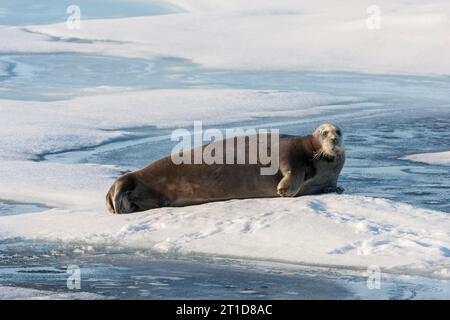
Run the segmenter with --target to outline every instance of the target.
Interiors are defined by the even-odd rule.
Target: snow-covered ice
[[[416,154],[405,156],[401,158],[400,159],[413,161],[432,164],[450,165],[450,151],[443,151],[445,152],[428,153]]]
[[[144,126],[171,127],[180,126],[191,126],[195,120],[200,120],[205,124],[220,124],[248,120],[257,117],[280,116],[316,115],[333,108],[336,103],[361,100],[354,97],[323,95],[313,93],[223,89],[223,90],[203,89],[175,90],[156,90],[113,93],[91,97],[80,97],[70,100],[47,102],[4,100],[0,100],[0,134],[2,141],[0,145],[0,159],[33,159],[36,155],[95,145],[124,136],[120,132],[111,130],[124,128]],[[18,127],[21,133],[17,134]]]
[[[92,243],[118,244],[173,253],[198,253],[222,256],[284,261],[308,265],[338,266],[344,268],[366,268],[371,265],[377,265],[387,272],[409,273],[448,278],[445,270],[449,268],[450,224],[447,213],[421,209],[387,200],[356,196],[326,195],[287,199],[261,199],[235,200],[181,208],[164,208],[130,215],[112,216],[105,213],[55,209],[39,213],[0,217],[0,234],[6,237],[19,237]]]
[[[374,4],[370,1],[353,0],[344,6],[329,0],[316,1],[312,4],[305,1],[236,0],[232,1],[214,1],[213,5],[202,1],[172,1],[177,5],[184,7],[189,12],[158,16],[83,21],[83,27],[78,30],[69,30],[65,23],[43,26],[33,26],[26,29],[38,34],[25,34],[22,29],[0,28],[0,33],[10,33],[15,39],[2,45],[2,51],[28,51],[33,52],[58,51],[87,52],[130,57],[155,57],[160,56],[183,57],[208,67],[239,69],[274,69],[293,70],[350,71],[386,74],[450,74],[450,64],[447,54],[450,49],[449,20],[450,7],[446,1],[438,0],[426,2],[401,0],[397,1],[382,0],[376,3],[381,12],[380,30],[367,28],[368,13],[367,8]],[[80,39],[92,41],[92,45],[69,42],[56,43],[44,41],[45,35],[62,39]],[[120,42],[120,46],[114,45],[111,41]]]

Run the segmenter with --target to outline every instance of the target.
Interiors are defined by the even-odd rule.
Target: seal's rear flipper
[[[132,194],[135,187],[133,179],[129,179],[126,175],[119,178],[111,187],[106,197],[106,206],[109,212],[119,214],[126,213],[130,213],[138,210],[138,206],[132,201]]]
[[[110,189],[106,196],[106,206],[107,210],[111,213],[115,213],[114,206],[112,199],[112,195],[114,192],[114,188],[115,184],[113,184],[113,185]]]

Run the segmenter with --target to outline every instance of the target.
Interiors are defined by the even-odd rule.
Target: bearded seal
[[[336,192],[340,193],[344,190],[337,186],[337,180],[345,161],[342,130],[331,124],[322,124],[312,134],[304,137],[287,135],[280,136],[279,143],[279,169],[274,175],[261,175],[260,170],[263,165],[259,162],[255,164],[208,164],[174,164],[170,156],[161,159],[140,170],[123,175],[114,182],[106,196],[106,206],[109,212],[119,214],[147,210],[160,207],[171,207],[184,206],[224,200],[250,198],[279,197],[291,197],[316,194],[327,192]],[[248,159],[248,144],[245,143],[246,158]],[[233,138],[233,143],[237,143],[237,138]],[[205,148],[215,142],[200,147]],[[268,152],[272,146],[267,146]]]

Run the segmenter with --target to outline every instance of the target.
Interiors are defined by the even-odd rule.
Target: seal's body
[[[280,136],[279,145],[279,169],[273,175],[261,175],[261,168],[266,166],[261,164],[258,157],[257,164],[249,164],[248,160],[243,165],[234,160],[233,164],[175,164],[170,156],[161,159],[140,170],[122,176],[112,185],[106,197],[106,206],[111,213],[128,213],[166,206],[183,206],[230,199],[256,198],[286,196],[295,196],[325,192],[336,191],[336,183],[345,160],[340,130],[331,125],[322,125],[311,135],[305,137],[291,136]],[[325,126],[329,126],[330,136],[328,137],[319,129]],[[245,142],[245,160],[249,159],[249,145]],[[225,158],[226,156],[226,143],[220,143]],[[271,145],[267,145],[267,154],[271,154]],[[233,143],[237,144],[237,138],[233,138]],[[202,146],[203,150],[212,144]],[[193,156],[194,150],[189,153]],[[331,141],[329,146],[327,140]]]

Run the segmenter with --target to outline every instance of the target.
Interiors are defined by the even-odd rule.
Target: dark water
[[[349,297],[349,291],[341,285],[326,279],[316,279],[306,271],[293,272],[282,265],[273,264],[259,266],[233,260],[192,257],[188,258],[170,256],[119,248],[86,247],[81,245],[47,244],[28,242],[11,242],[0,247],[0,282],[6,286],[14,286],[60,292],[70,292],[67,287],[68,274],[66,269],[70,265],[77,265],[81,270],[81,291],[99,294],[103,296],[124,299],[184,299],[188,297],[195,299],[211,299],[215,298],[232,299],[275,299],[279,298],[290,299],[298,297],[309,298],[331,298],[338,293],[341,298]]]
[[[395,118],[388,121],[379,120],[371,122],[371,128],[357,127],[356,134],[350,133],[346,138],[348,149],[349,159],[341,177],[341,183],[346,189],[347,193],[387,198],[393,200],[409,203],[416,206],[443,211],[450,212],[450,170],[449,166],[427,164],[397,159],[405,154],[444,151],[450,150],[450,117],[446,113],[433,116],[425,115],[408,119]]]
[[[103,298],[128,299],[324,299],[419,299],[429,297],[450,298],[449,285],[448,281],[410,276],[405,278],[386,274],[381,275],[380,289],[370,289],[367,285],[367,276],[364,271],[355,271],[288,265],[278,263],[247,261],[195,256],[184,257],[168,256],[144,251],[125,249],[118,247],[97,247],[25,241],[9,241],[0,245],[0,285],[42,290],[65,294],[81,292],[95,293]],[[80,289],[67,288],[69,273],[75,266],[80,268]]]

